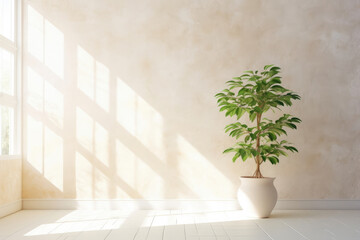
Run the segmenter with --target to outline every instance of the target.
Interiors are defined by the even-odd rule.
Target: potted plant
[[[281,85],[280,68],[273,65],[265,65],[263,72],[255,71],[246,71],[240,76],[226,82],[228,87],[221,92],[215,95],[221,111],[225,111],[225,117],[237,117],[237,122],[231,123],[225,127],[225,132],[238,141],[234,146],[226,149],[223,153],[234,153],[232,160],[234,162],[240,158],[244,161],[252,157],[256,164],[256,169],[253,175],[240,177],[241,181],[241,185],[238,192],[238,199],[241,206],[251,217],[268,217],[276,204],[277,198],[277,192],[273,184],[274,178],[268,178],[263,176],[260,168],[263,163],[268,162],[275,164],[279,163],[279,156],[287,156],[286,151],[295,152],[299,152],[292,144],[285,140],[280,138],[287,134],[286,128],[297,129],[296,124],[302,122],[299,118],[291,116],[290,114],[284,114],[276,120],[272,120],[263,116],[270,110],[274,112],[282,107],[292,105],[292,100],[299,100],[300,96],[290,90],[285,88]],[[250,120],[246,122],[240,118],[245,114]]]

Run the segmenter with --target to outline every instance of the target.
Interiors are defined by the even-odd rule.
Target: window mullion
[[[23,0],[14,0],[15,4],[14,9],[15,9],[14,32],[14,37],[16,46],[15,63],[15,78],[14,87],[15,101],[14,122],[13,153],[18,154],[22,154],[22,92],[22,72],[23,52],[22,54],[23,45],[22,47],[23,41],[23,3],[22,5]]]

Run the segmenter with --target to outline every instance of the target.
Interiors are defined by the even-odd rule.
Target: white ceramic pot
[[[238,191],[238,200],[242,208],[246,213],[249,217],[258,218],[264,218],[269,217],[277,201],[277,192],[275,187],[273,183],[276,178],[262,178],[244,177],[240,177],[241,185]]]

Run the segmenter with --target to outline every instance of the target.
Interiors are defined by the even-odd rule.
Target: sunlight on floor
[[[78,239],[86,240],[91,239],[96,240],[129,239],[142,240],[168,239],[195,240],[193,239],[230,240],[250,239],[257,240],[278,240],[282,239],[289,240],[307,240],[311,239],[318,240],[334,240],[339,239],[356,240],[360,239],[360,211],[336,211],[324,210],[320,211],[298,210],[276,210],[269,219],[249,219],[241,210],[221,211],[194,211],[172,210],[138,210],[132,211],[120,210],[24,210],[0,219],[0,237],[19,240],[24,239],[48,240],[55,239]]]
[[[66,215],[55,221],[50,223],[41,224],[24,234],[24,236],[28,236],[49,235],[63,233],[72,233],[88,231],[100,231],[120,229],[127,220],[131,219],[135,215],[140,215],[142,216],[137,223],[140,228],[147,227],[159,227],[180,225],[189,224],[199,224],[225,222],[247,220],[251,220],[250,218],[246,217],[242,211],[222,212],[205,212],[170,210],[129,211],[94,211],[76,210],[74,211],[68,211]]]

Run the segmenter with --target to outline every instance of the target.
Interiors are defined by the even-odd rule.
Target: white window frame
[[[10,152],[9,156],[21,156],[22,152],[22,133],[21,129],[22,119],[22,55],[22,0],[14,0],[14,42],[1,35],[0,36],[0,47],[14,54],[14,89],[13,96],[5,93],[0,93],[0,106],[6,106],[11,107],[14,111],[13,126],[13,130],[10,134],[9,141],[11,141],[9,152]],[[0,152],[0,156],[5,156],[7,155],[1,155]]]

